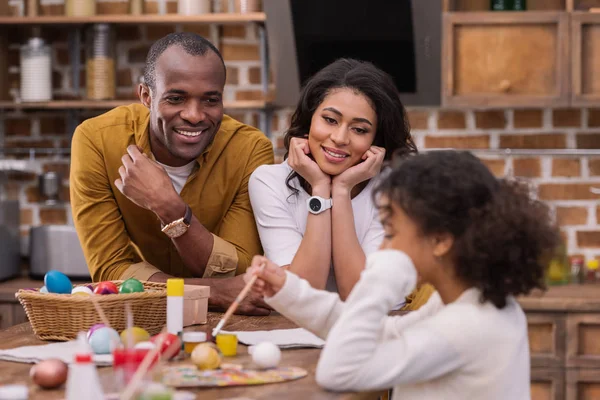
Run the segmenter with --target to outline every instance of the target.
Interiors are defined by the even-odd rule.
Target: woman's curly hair
[[[544,280],[547,261],[560,241],[559,231],[552,219],[547,205],[532,197],[530,187],[525,183],[517,180],[497,179],[481,161],[469,152],[462,151],[442,150],[418,155],[401,157],[395,168],[380,182],[373,196],[383,195],[400,207],[417,224],[424,235],[449,232],[455,239],[450,254],[454,261],[456,275],[465,282],[482,291],[482,301],[490,300],[498,309],[505,307],[507,295],[517,295],[526,294],[534,288],[545,288]]]

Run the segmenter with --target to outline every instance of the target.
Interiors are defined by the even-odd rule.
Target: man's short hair
[[[146,58],[146,63],[144,71],[144,83],[152,89],[155,89],[155,74],[156,64],[158,59],[162,53],[172,46],[177,45],[189,54],[195,56],[204,56],[209,50],[217,55],[223,64],[223,67],[226,75],[226,67],[222,56],[217,48],[207,39],[195,33],[187,32],[177,32],[169,34],[155,42],[151,47]]]

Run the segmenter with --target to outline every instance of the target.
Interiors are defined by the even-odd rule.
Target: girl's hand
[[[376,176],[381,170],[385,154],[385,149],[377,146],[371,146],[370,149],[361,157],[364,161],[350,168],[333,178],[333,190],[341,189],[345,191],[349,192],[357,185],[362,182],[370,179]]]
[[[244,281],[249,281],[254,275],[259,276],[252,287],[252,291],[260,295],[267,297],[271,297],[278,293],[283,286],[286,280],[286,274],[284,269],[278,266],[263,256],[256,255],[253,259],[250,267],[244,276]]]
[[[287,161],[291,168],[304,178],[311,186],[312,188],[321,187],[329,189],[331,185],[331,177],[323,172],[315,161],[307,155],[310,154],[310,150],[307,139],[294,137],[290,142],[289,155]]]

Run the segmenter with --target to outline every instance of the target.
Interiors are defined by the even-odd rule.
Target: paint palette
[[[234,386],[257,385],[285,382],[299,379],[307,376],[307,371],[303,369],[295,367],[282,367],[265,370],[256,370],[232,368],[224,368],[216,370],[201,370],[193,365],[181,365],[163,368],[163,372],[162,383],[168,386],[175,387],[217,387]]]

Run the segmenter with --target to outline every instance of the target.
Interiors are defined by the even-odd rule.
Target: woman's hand
[[[331,177],[323,172],[315,161],[309,157],[310,151],[308,140],[303,138],[292,138],[290,142],[289,155],[287,160],[290,167],[305,179],[310,184],[313,189],[319,187],[325,188],[329,191],[331,184]]]
[[[385,149],[377,146],[371,146],[369,150],[361,157],[363,161],[334,177],[332,181],[332,191],[341,190],[348,193],[357,185],[362,182],[370,179],[376,176],[381,170],[385,154]]]
[[[253,259],[250,267],[244,276],[244,280],[249,281],[254,276],[259,276],[252,287],[252,291],[260,295],[267,297],[271,297],[278,293],[283,286],[286,280],[286,274],[284,269],[278,266],[263,256],[256,255]]]

